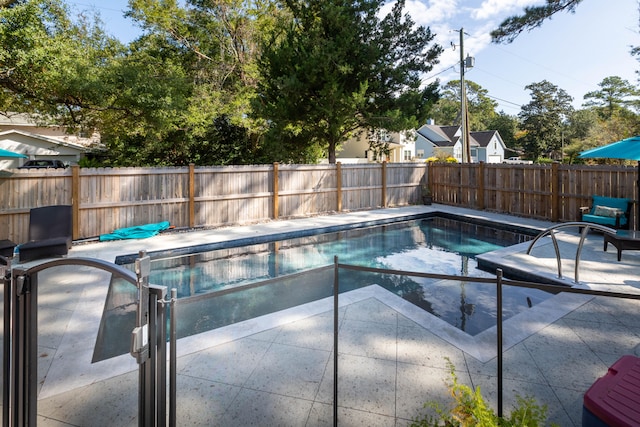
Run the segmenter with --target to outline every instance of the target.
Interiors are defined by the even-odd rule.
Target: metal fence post
[[[333,288],[334,305],[333,309],[334,313],[334,387],[333,418],[334,427],[337,427],[338,423],[338,346],[339,316],[339,279],[338,258],[336,255],[334,258],[334,290]]]
[[[4,426],[36,426],[37,416],[37,274],[30,275],[23,269],[15,268],[9,273],[10,279],[6,275],[3,280],[5,287],[4,318],[3,369],[4,374],[3,389],[4,394],[3,421]]]
[[[166,317],[165,298],[167,291],[166,286],[149,285],[150,296],[149,301],[150,323],[150,362],[151,375],[153,382],[150,393],[153,396],[156,422],[155,425],[162,427],[166,426],[166,334]]]
[[[10,390],[11,364],[10,352],[11,348],[10,332],[11,330],[11,279],[10,261],[7,260],[6,270],[2,273],[3,279],[3,292],[4,299],[3,304],[4,308],[3,333],[3,427],[9,427]]]
[[[171,288],[170,313],[170,354],[169,358],[170,368],[170,390],[169,394],[170,398],[169,405],[169,423],[170,427],[175,427],[177,415],[176,412],[176,399],[177,395],[176,390],[177,385],[176,382],[177,354],[177,350],[176,346],[177,340],[177,314],[176,310],[177,292],[176,288]]]
[[[502,290],[502,285],[503,273],[502,269],[496,269],[497,297],[497,383],[497,403],[498,417],[503,417],[503,313]]]
[[[142,250],[135,262],[135,270],[137,278],[138,296],[138,303],[136,325],[132,333],[131,344],[131,353],[136,359],[139,364],[139,395],[138,426],[155,426],[164,427],[166,423],[166,310],[164,306],[167,290],[166,286],[149,285],[149,277],[151,269],[150,257]]]

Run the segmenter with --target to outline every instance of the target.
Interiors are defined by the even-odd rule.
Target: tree
[[[287,143],[297,151],[306,153],[327,150],[329,163],[335,163],[336,148],[357,131],[372,128],[382,128],[392,131],[413,128],[427,118],[431,104],[437,100],[437,83],[421,88],[421,74],[431,69],[442,50],[438,45],[428,46],[434,37],[428,28],[416,27],[408,15],[403,15],[404,0],[397,1],[386,17],[379,19],[378,14],[385,1],[379,0],[358,2],[339,0],[285,0],[286,5],[294,19],[266,44],[259,62],[259,68],[262,78],[258,85],[258,96],[255,103],[256,115],[269,124],[269,137],[273,145],[279,140]]]
[[[637,89],[626,80],[616,76],[606,77],[599,85],[600,90],[589,92],[583,96],[586,101],[583,105],[594,107],[598,109],[603,117],[610,118],[617,111],[632,106],[637,105],[639,93]]]
[[[522,107],[519,117],[521,121],[521,128],[525,133],[523,140],[523,147],[529,156],[535,159],[539,158],[542,154],[551,154],[558,151],[561,146],[565,122],[574,110],[571,104],[572,98],[563,90],[544,79],[542,82],[529,84],[524,88],[531,91],[532,101]]]
[[[639,129],[637,117],[631,117],[625,114],[614,113],[610,118],[597,120],[590,129],[583,141],[583,149],[589,149],[604,145],[623,139],[636,135]]]
[[[189,97],[184,110],[175,116],[175,122],[171,137],[182,149],[181,162],[195,162],[199,164],[209,164],[216,159],[215,164],[227,164],[220,156],[203,154],[204,147],[210,147],[211,135],[219,135],[222,128],[225,142],[231,145],[217,152],[235,153],[232,157],[234,163],[249,163],[266,148],[259,143],[264,124],[253,119],[251,103],[260,77],[256,65],[262,41],[278,27],[279,20],[287,14],[275,2],[262,0],[190,1],[183,4],[174,0],[157,1],[149,0],[132,0],[127,15],[138,22],[146,35],[136,43],[153,36],[163,48],[156,53],[161,56],[168,56],[181,65],[190,86]],[[240,145],[246,150],[239,156],[235,151]],[[239,139],[231,140],[232,135]]]
[[[530,30],[541,26],[544,21],[556,13],[562,11],[568,11],[573,13],[582,0],[546,0],[546,4],[541,6],[525,7],[523,15],[510,17],[503,21],[497,29],[491,32],[492,40],[495,44],[503,42],[510,43],[525,30]]]
[[[599,116],[596,110],[592,108],[585,108],[573,112],[570,116],[568,120],[567,135],[569,139],[584,140],[590,135],[592,129],[597,123],[599,119]]]
[[[57,124],[73,128],[81,127],[90,132],[91,128],[99,124],[99,113],[107,108],[114,108],[104,101],[117,92],[106,70],[113,60],[124,53],[124,46],[114,39],[107,37],[101,28],[99,20],[90,23],[85,19],[75,23],[70,20],[63,3],[58,0],[32,0],[9,3],[7,7],[0,8],[0,45],[2,49],[0,55],[0,110],[7,112],[17,112],[30,113],[44,123],[53,121]]]
[[[465,80],[470,127],[471,131],[478,131],[489,130],[488,124],[496,115],[495,109],[498,104],[487,96],[488,91],[475,82],[469,80]],[[440,95],[440,98],[433,108],[431,118],[433,118],[437,124],[444,125],[459,125],[461,117],[460,92],[460,80],[452,80],[445,85]]]
[[[487,122],[486,127],[487,130],[497,130],[506,146],[508,148],[515,151],[520,151],[521,149],[517,140],[516,135],[519,128],[519,122],[517,117],[508,114],[503,111],[501,111],[496,114]]]
[[[166,164],[165,159],[175,154],[175,144],[166,145],[164,133],[175,128],[175,118],[180,117],[190,90],[181,67],[166,45],[159,45],[156,38],[150,36],[128,48],[105,34],[97,17],[91,22],[82,17],[76,24],[69,17],[66,9],[60,1],[34,0],[15,3],[12,7],[0,9],[0,44],[7,47],[2,51],[0,66],[0,108],[5,111],[29,113],[45,124],[65,125],[69,130],[81,129],[88,133],[97,130],[119,164]]]

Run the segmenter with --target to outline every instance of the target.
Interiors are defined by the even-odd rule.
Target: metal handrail
[[[558,270],[558,278],[562,279],[562,271],[560,251],[557,240],[555,235],[555,231],[562,228],[575,227],[582,229],[579,243],[576,252],[574,274],[574,283],[579,283],[579,263],[584,241],[590,229],[598,230],[603,232],[615,234],[616,230],[609,227],[597,224],[577,221],[578,222],[569,222],[555,225],[544,230],[537,235],[531,242],[526,252],[527,255],[530,255],[531,251],[538,240],[547,235],[551,236],[554,247]]]

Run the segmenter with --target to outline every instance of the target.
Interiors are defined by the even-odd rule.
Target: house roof
[[[495,130],[489,130],[487,131],[479,131],[470,133],[472,139],[476,140],[480,147],[487,147],[490,142],[493,138],[498,132]]]
[[[426,124],[419,128],[416,132],[438,147],[453,147],[460,139],[460,135],[457,134],[460,130],[460,126],[439,126]],[[475,135],[483,132],[470,132],[470,146],[487,146],[481,144],[475,137]],[[488,132],[497,132],[495,131],[485,131]]]
[[[87,151],[87,147],[82,145],[62,140],[58,138],[46,136],[20,130],[13,129],[0,132],[0,139],[5,139],[2,137],[13,135],[20,135],[37,140],[77,150],[83,152]]]
[[[417,133],[435,145],[443,147],[446,146],[454,146],[459,137],[455,136],[456,131],[456,127],[451,126],[424,125],[417,130]]]

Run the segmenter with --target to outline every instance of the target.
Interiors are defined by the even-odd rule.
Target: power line
[[[510,104],[516,107],[521,108],[522,108],[522,105],[509,101],[496,97],[489,95],[484,95],[487,96],[489,98],[491,98],[500,101],[504,103]]]
[[[431,79],[450,70],[455,69],[455,68],[457,64],[455,64],[439,72],[429,76],[422,79],[422,83],[426,82],[426,81]]]
[[[123,12],[123,10],[122,9],[118,9],[110,8],[102,6],[98,6],[97,4],[90,4],[79,2],[74,1],[66,0],[66,3],[71,4],[75,4],[73,5],[98,9],[111,11],[116,12]]]

